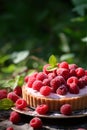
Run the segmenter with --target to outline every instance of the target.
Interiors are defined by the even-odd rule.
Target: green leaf
[[[12,100],[5,98],[3,99],[1,99],[0,102],[0,110],[7,110],[11,108],[13,105],[14,107],[14,104]]]
[[[23,51],[19,52],[14,52],[11,57],[14,63],[16,63],[16,64],[24,60],[28,57],[29,53],[29,51]]]
[[[7,80],[1,80],[0,83],[0,88],[9,88],[13,89],[17,86],[22,86],[24,82],[24,76],[16,76],[16,78],[15,79],[11,79],[6,81]]]
[[[53,67],[55,67],[57,63],[57,60],[55,56],[53,55],[52,54],[49,58],[49,64]]]

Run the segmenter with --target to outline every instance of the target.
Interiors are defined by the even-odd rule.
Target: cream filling
[[[55,93],[50,93],[50,95],[46,96],[41,95],[40,92],[37,91],[32,89],[33,88],[30,88],[26,86],[25,85],[25,90],[26,88],[27,92],[35,96],[44,97],[55,99],[66,98],[79,97],[80,96],[87,95],[87,86],[83,87],[85,88],[80,89],[78,94],[72,94],[68,92],[66,92],[68,93],[64,95],[60,95]]]

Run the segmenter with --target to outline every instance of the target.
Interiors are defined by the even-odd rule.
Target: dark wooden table
[[[87,116],[85,117],[76,118],[70,119],[71,118],[67,119],[69,118],[65,119],[52,119],[46,118],[48,119],[41,118],[43,123],[43,127],[40,129],[36,129],[39,130],[78,130],[78,128],[85,128],[83,129],[87,130]],[[29,122],[32,118],[31,116],[21,115],[21,122],[18,124],[13,124],[9,121],[9,117],[11,110],[7,111],[0,111],[0,130],[7,130],[5,129],[9,126],[11,126],[15,129],[13,130],[34,130],[32,129],[34,128],[30,127]]]

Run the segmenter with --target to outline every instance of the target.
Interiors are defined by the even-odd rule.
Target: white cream
[[[67,97],[65,98],[76,97],[86,95],[87,95],[87,86],[83,87],[85,88],[80,89],[78,94],[72,94],[68,92],[66,92],[68,93],[64,95],[60,95],[55,93],[50,93],[50,95],[45,97],[56,99],[63,98]],[[28,92],[32,94],[32,95],[44,97],[44,96],[40,94],[41,93],[37,91],[32,89],[33,88],[30,88],[26,86],[25,87],[25,88],[27,91]]]

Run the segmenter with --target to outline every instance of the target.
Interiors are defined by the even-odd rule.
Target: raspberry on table
[[[15,124],[19,123],[21,119],[20,114],[14,111],[13,110],[10,114],[10,116],[9,120],[14,124]]]
[[[42,122],[40,118],[36,117],[35,117],[31,119],[29,124],[30,124],[31,127],[36,128],[41,128],[42,126]]]
[[[39,72],[36,77],[37,80],[41,80],[42,81],[47,78],[48,78],[47,74],[43,73],[44,72]]]
[[[7,98],[13,100],[11,101],[16,102],[20,97],[14,92],[9,92],[7,96]]]
[[[65,104],[61,106],[60,109],[60,113],[64,115],[71,115],[72,113],[72,106],[69,104]]]
[[[18,99],[15,103],[16,108],[19,109],[23,109],[27,107],[27,103],[24,99],[20,98],[21,99]]]
[[[14,130],[14,128],[13,127],[9,127],[5,130]]]
[[[42,86],[40,90],[40,93],[45,96],[48,96],[51,92],[51,87],[47,86]]]
[[[35,110],[37,113],[43,115],[47,113],[49,109],[48,105],[44,104],[40,105],[39,104]]]
[[[68,90],[67,89],[66,84],[65,86],[64,84],[60,86],[56,91],[57,94],[64,95],[66,94]]]
[[[58,66],[60,67],[58,68],[64,68],[69,69],[69,66],[67,62],[65,61],[61,62]]]
[[[17,86],[13,91],[15,91],[13,92],[19,96],[22,96],[22,90],[21,86]]]
[[[40,80],[35,80],[32,85],[32,88],[35,90],[39,91],[40,89],[43,85],[42,81]]]
[[[7,90],[5,89],[0,89],[0,99],[7,98]]]
[[[83,68],[79,67],[75,70],[77,77],[81,77],[85,75],[85,70]]]

